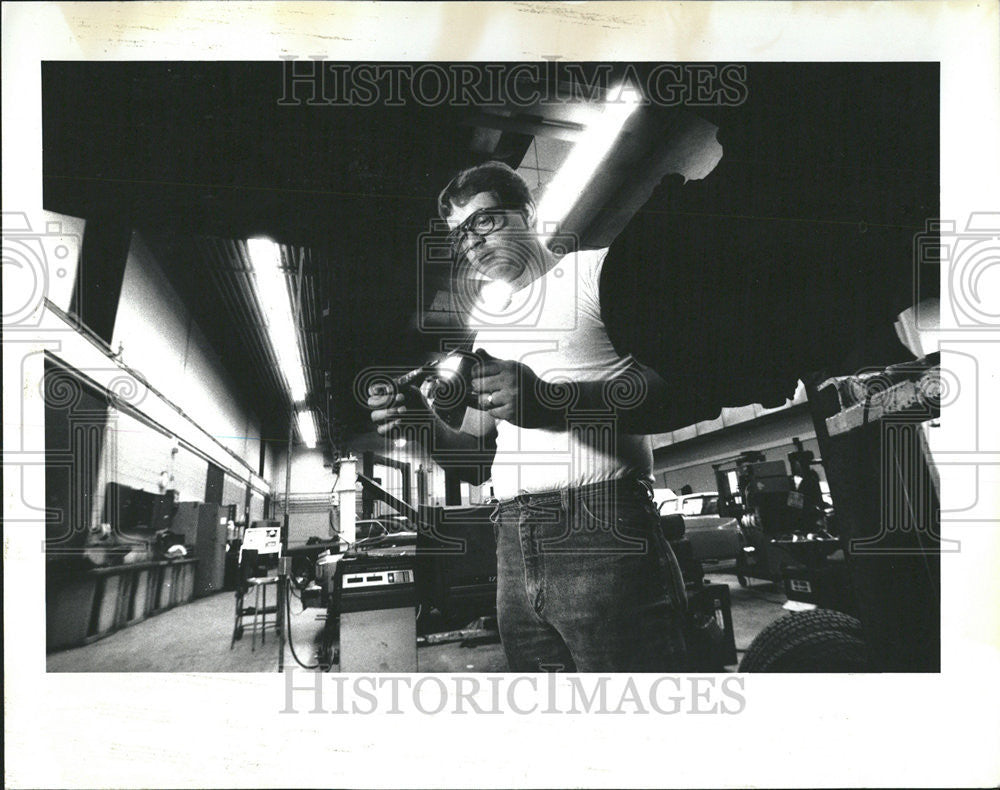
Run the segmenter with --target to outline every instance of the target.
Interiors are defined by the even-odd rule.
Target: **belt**
[[[556,489],[535,493],[525,492],[504,500],[495,499],[490,501],[496,508],[497,512],[505,508],[539,506],[560,504],[564,506],[573,499],[595,493],[633,491],[640,491],[652,500],[652,486],[647,480],[633,477],[625,477],[581,486]]]

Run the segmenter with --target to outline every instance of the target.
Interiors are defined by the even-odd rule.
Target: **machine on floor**
[[[829,541],[778,535],[770,541],[799,562],[783,569],[787,595],[808,609],[783,616],[759,634],[741,662],[740,671],[802,672],[936,672],[940,670],[940,557],[945,541],[941,538],[938,480],[930,453],[927,432],[941,411],[940,356],[936,353],[923,358],[866,373],[828,379],[816,376],[806,381],[808,400],[837,517],[836,555],[827,550]]]

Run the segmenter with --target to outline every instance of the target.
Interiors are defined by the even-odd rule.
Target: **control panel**
[[[381,570],[377,571],[348,573],[343,576],[342,589],[365,588],[377,587],[398,584],[410,584],[414,582],[414,575],[412,569],[397,569],[395,570]]]

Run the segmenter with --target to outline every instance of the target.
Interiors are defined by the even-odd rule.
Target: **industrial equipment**
[[[251,527],[245,530],[240,550],[240,564],[243,565],[244,556],[247,551],[256,551],[256,566],[253,570],[253,575],[261,575],[277,568],[278,561],[282,554],[280,521],[272,520],[259,520],[251,522]]]
[[[434,607],[443,615],[446,622],[455,625],[465,624],[479,617],[494,615],[496,610],[497,576],[496,542],[491,517],[494,505],[421,507],[417,540],[417,580],[421,600],[428,607]]]
[[[390,556],[371,556],[364,553],[343,556],[338,564],[334,584],[334,593],[329,611],[339,619],[339,666],[341,672],[413,672],[417,670],[416,593],[413,556],[401,553]]]
[[[659,516],[659,530],[670,545],[681,569],[687,597],[687,610],[685,615],[684,630],[688,654],[689,670],[698,672],[721,671],[737,663],[737,657],[729,587],[724,584],[706,584],[701,561],[696,557],[690,540],[686,533],[685,517],[678,512]]]
[[[741,671],[840,671],[935,672],[940,670],[940,555],[942,548],[937,476],[929,452],[926,434],[929,424],[939,415],[941,394],[939,353],[862,375],[805,381],[809,404],[837,517],[837,528],[843,559],[839,564],[827,557],[828,540],[806,535],[804,541],[782,540],[783,548],[796,554],[808,573],[786,572],[789,595],[822,608],[785,615],[759,633],[740,666]]]
[[[782,460],[766,461],[763,453],[748,450],[732,462],[713,465],[719,490],[719,513],[738,519],[743,544],[736,557],[736,574],[742,586],[748,586],[750,577],[784,584],[789,598],[796,600],[800,585],[790,586],[787,576],[789,568],[810,569],[840,548],[835,532],[832,512],[802,492]],[[789,454],[799,472],[819,463],[795,438],[796,452]],[[800,480],[812,482],[813,471],[810,476],[800,476]],[[731,482],[735,472],[737,483],[735,490]]]
[[[281,618],[283,574],[279,572],[282,552],[280,522],[273,520],[256,520],[245,532],[239,552],[239,574],[235,594],[235,618],[230,648],[244,635],[246,617],[252,617],[253,638],[252,645],[256,643],[256,632],[259,625],[264,640],[267,627],[282,628]],[[267,604],[267,588],[272,585],[276,588],[275,603]],[[246,600],[250,590],[253,590],[254,603],[248,606]],[[267,615],[274,615],[274,619],[268,620]]]

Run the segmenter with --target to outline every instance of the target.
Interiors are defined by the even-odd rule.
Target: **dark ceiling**
[[[265,234],[282,243],[292,291],[301,265],[303,308],[299,335],[307,348],[312,407],[334,417],[337,444],[368,427],[353,395],[354,378],[362,370],[374,365],[412,367],[436,350],[441,339],[415,330],[417,315],[432,288],[421,280],[419,243],[435,214],[436,193],[457,170],[487,159],[500,159],[516,167],[537,137],[573,138],[574,126],[542,112],[468,106],[281,106],[282,63],[43,63],[44,200],[46,209],[85,218],[112,217],[142,231],[274,439],[284,435],[288,404],[259,330],[259,315],[246,287],[245,238]],[[725,314],[714,326],[701,336],[694,331],[675,336],[672,345],[698,348],[700,339],[741,331],[733,312],[751,309],[732,294],[746,293],[749,249],[768,249],[787,238],[797,261],[810,254],[809,244],[828,246],[860,233],[892,234],[867,260],[892,248],[894,256],[937,209],[938,139],[937,64],[754,64],[747,67],[748,96],[738,107],[697,107],[696,113],[718,125],[725,154],[722,164],[703,183],[667,179],[634,218],[616,245],[670,263],[670,282],[686,297],[673,306],[678,321],[706,332],[707,316]],[[871,291],[872,272],[856,261],[843,261],[855,283],[848,293],[825,280],[820,283],[834,301]],[[908,291],[912,265],[905,250],[888,287],[897,294]],[[707,255],[715,262],[717,283],[703,286]],[[785,295],[790,303],[809,292],[809,283]],[[690,356],[669,363],[692,365]],[[801,335],[798,352],[812,340]]]

